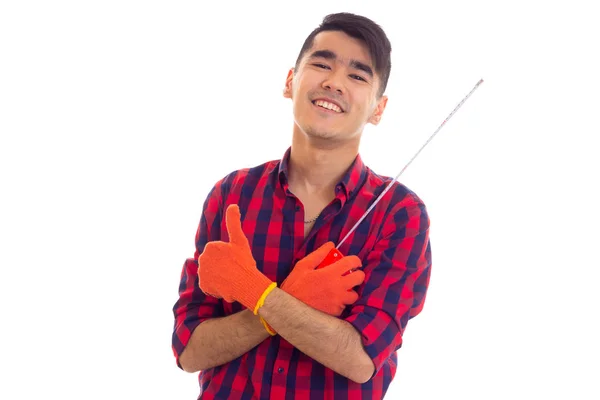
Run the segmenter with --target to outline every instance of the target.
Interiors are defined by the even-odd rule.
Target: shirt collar
[[[343,201],[344,202],[353,196],[362,184],[367,174],[367,168],[359,154],[358,153],[353,162],[336,186],[335,190],[338,197],[341,196]],[[284,154],[279,163],[278,172],[279,183],[285,191],[288,187],[289,159],[291,152],[291,147],[289,147]]]

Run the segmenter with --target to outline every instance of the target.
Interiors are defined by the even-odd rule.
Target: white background
[[[393,68],[387,92],[390,99],[381,125],[366,129],[360,154],[377,173],[395,176],[481,77],[483,83],[400,179],[426,201],[432,223],[433,272],[425,309],[408,325],[396,375],[386,399],[599,399],[598,256],[598,186],[599,28],[594,2],[455,1],[379,2],[320,1],[212,3],[120,0],[99,2],[5,1],[0,7],[0,195],[1,399],[57,398],[64,399],[195,399],[198,393],[196,375],[177,370],[171,350],[172,314],[183,260],[193,254],[194,235],[203,202],[212,184],[228,172],[281,157],[291,140],[291,102],[282,97],[283,82],[306,36],[329,12],[354,11],[375,19],[387,31],[393,46]]]

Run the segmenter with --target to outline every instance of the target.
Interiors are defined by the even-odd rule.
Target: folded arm
[[[186,347],[179,359],[182,369],[188,372],[196,372],[224,364],[241,356],[265,340],[269,335],[257,316],[248,310],[244,310],[235,314],[224,317],[215,318],[204,321],[194,330]]]
[[[364,350],[359,332],[349,323],[308,306],[280,289],[275,289],[267,297],[264,304],[259,310],[259,314],[284,338],[305,354],[338,373],[358,383],[363,383],[369,380],[373,373],[374,366],[370,358]]]

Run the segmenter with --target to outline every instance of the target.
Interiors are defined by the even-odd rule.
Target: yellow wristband
[[[259,308],[263,306],[266,298],[269,293],[277,287],[277,283],[273,281],[263,293],[259,299],[255,307],[254,311],[254,315],[258,315],[258,312]]]
[[[260,320],[263,325],[268,333],[272,336],[275,336],[277,333],[273,330],[272,329],[265,320],[261,317],[260,316]]]

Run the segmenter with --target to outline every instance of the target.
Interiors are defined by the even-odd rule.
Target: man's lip
[[[330,103],[334,104],[341,109],[342,112],[345,112],[345,109],[336,101],[326,97],[318,97],[316,98],[315,98],[311,101],[313,104],[317,102],[315,101],[321,100]]]

